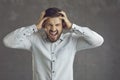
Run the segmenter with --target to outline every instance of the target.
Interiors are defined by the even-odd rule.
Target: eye
[[[56,26],[60,26],[62,24],[56,24]]]
[[[52,24],[48,24],[50,23],[46,24],[46,26],[52,26]]]

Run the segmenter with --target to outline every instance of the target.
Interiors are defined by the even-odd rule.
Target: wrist
[[[41,28],[39,24],[37,24],[39,23],[35,24],[37,28],[37,30],[40,30]]]
[[[68,26],[68,29],[71,29],[72,27],[72,23],[70,21],[67,26]]]

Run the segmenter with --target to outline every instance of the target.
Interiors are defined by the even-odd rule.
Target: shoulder
[[[42,39],[41,31],[40,33],[39,31],[34,33],[29,37],[29,38],[31,42],[35,42]]]

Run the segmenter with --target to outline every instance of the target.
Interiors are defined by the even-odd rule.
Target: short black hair
[[[56,17],[63,16],[63,14],[59,13],[59,12],[63,11],[61,9],[54,7],[50,8],[49,8],[45,10],[45,14],[44,17]],[[66,26],[65,21],[63,19],[62,22],[63,28],[67,27]],[[44,23],[43,27],[45,25]]]
[[[45,10],[45,14],[44,17],[55,17],[64,16],[60,13],[59,12],[63,11],[61,9],[54,7],[53,8],[49,8]]]

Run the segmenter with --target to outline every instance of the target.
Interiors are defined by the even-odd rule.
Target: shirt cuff
[[[79,26],[75,24],[73,24],[71,30],[77,32],[75,31],[82,33],[80,34],[84,34],[84,31],[81,26]]]
[[[33,32],[37,32],[38,30],[35,24],[34,24],[30,26],[30,31]]]
[[[22,32],[18,34],[21,34],[19,35],[23,34],[23,36],[29,36],[33,33],[38,31],[36,25],[34,24],[32,25],[27,27],[23,27],[23,31],[21,28]]]

